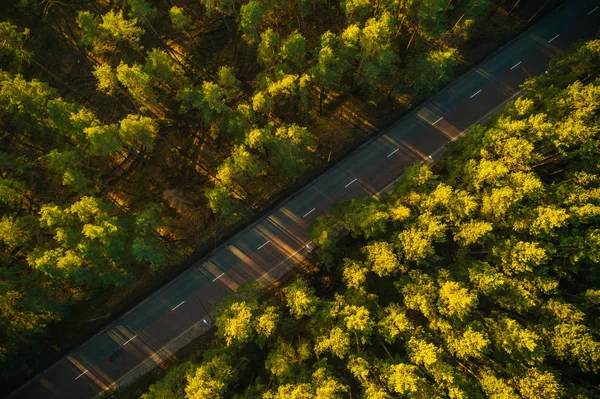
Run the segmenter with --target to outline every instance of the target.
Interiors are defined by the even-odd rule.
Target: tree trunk
[[[176,52],[176,51],[170,48],[160,35],[154,28],[153,26],[147,18],[144,18],[144,19],[146,23],[151,29],[162,44],[165,50],[172,60],[173,60],[178,64],[187,72],[189,72],[186,67],[183,63],[181,63],[179,59],[172,54]]]
[[[324,87],[322,87],[320,88],[319,97],[319,115],[322,116],[323,114],[323,103],[324,91]]]
[[[221,17],[224,24],[227,30],[231,40],[234,46],[235,50],[236,56],[239,56],[239,50],[238,48],[236,39],[231,30],[228,24],[224,15],[222,14],[221,13]]]

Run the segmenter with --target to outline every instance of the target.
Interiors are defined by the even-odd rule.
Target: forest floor
[[[156,270],[146,270],[134,284],[126,288],[109,289],[74,305],[71,314],[53,327],[47,343],[48,347],[55,355],[42,360],[37,370],[29,370],[31,375],[21,375],[23,381],[13,383],[22,383],[36,373],[47,367],[78,345],[84,342],[101,329],[208,253],[251,223],[250,219],[233,226],[208,228],[204,225],[198,234],[188,234],[197,237],[189,242],[191,249],[187,260]],[[252,219],[268,210],[343,158],[376,134],[390,125],[426,99],[416,103],[404,96],[394,93],[388,98],[383,97],[375,103],[357,95],[331,96],[324,101],[324,114],[320,117],[316,106],[310,114],[302,117],[311,120],[311,127],[327,138],[329,150],[329,156],[314,167],[310,175],[278,192],[265,192],[260,200],[256,202],[257,211]],[[488,20],[480,24],[474,36],[458,49],[462,59],[455,71],[455,78],[470,69],[484,58],[519,34],[532,23],[556,9],[565,0],[531,0],[522,2],[518,0],[505,8],[493,6]],[[207,338],[202,337],[191,344],[177,356],[177,360],[196,356],[206,347]],[[140,392],[140,387],[146,387],[165,372],[159,368],[140,381],[129,392]]]

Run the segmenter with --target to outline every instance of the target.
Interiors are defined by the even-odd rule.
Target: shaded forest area
[[[600,101],[600,39],[578,45],[550,63],[547,75],[526,81],[524,95],[512,102],[486,127],[478,126],[449,146],[447,155],[439,164],[419,163],[407,169],[390,194],[335,204],[330,212],[318,218],[310,233],[318,247],[314,270],[267,297],[258,285],[246,285],[215,308],[215,338],[203,355],[172,367],[163,378],[151,386],[140,398],[331,399],[353,398],[376,399],[407,398],[584,399],[599,398],[600,344]]]
[[[282,196],[359,144],[377,129],[428,96],[460,71],[526,26],[531,17],[547,11],[559,2],[466,0],[380,1],[211,1],[78,0],[60,1],[11,0],[2,2],[0,18],[0,373],[2,388],[10,391],[183,267],[181,261],[209,249]]]

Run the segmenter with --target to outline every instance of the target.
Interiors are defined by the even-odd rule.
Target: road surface
[[[600,2],[596,0],[571,0],[454,82],[425,104],[361,147],[337,165],[306,186],[271,212],[218,248],[98,334],[10,395],[12,399],[31,398],[91,398],[115,384],[122,386],[134,380],[208,329],[212,321],[207,311],[244,281],[256,280],[268,285],[293,267],[307,255],[309,239],[307,229],[317,216],[324,214],[333,203],[375,194],[398,178],[406,167],[419,160],[434,159],[441,157],[440,149],[517,93],[520,85],[527,77],[544,73],[550,58],[578,39],[592,39],[597,33],[600,20]]]

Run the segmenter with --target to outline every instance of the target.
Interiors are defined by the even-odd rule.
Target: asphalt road
[[[237,235],[78,348],[11,394],[10,398],[92,398],[115,383],[122,384],[132,380],[152,368],[154,364],[209,328],[211,320],[207,312],[213,305],[245,281],[256,280],[268,285],[305,257],[309,240],[307,229],[317,216],[324,214],[333,203],[375,194],[398,178],[406,167],[418,160],[435,159],[441,156],[440,149],[486,115],[496,109],[519,90],[519,86],[527,77],[544,73],[550,58],[577,40],[595,38],[600,21],[600,2],[596,0],[571,0],[488,58],[478,66],[458,79],[425,104],[364,145],[333,168],[306,186],[273,211]]]

